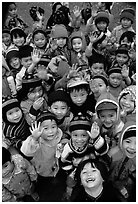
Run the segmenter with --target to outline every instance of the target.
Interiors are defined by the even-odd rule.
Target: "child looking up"
[[[35,191],[34,193],[34,183],[32,182],[36,181],[37,177],[37,174],[33,166],[33,165],[19,154],[16,154],[12,155],[6,148],[2,147],[2,201],[5,202],[18,202],[25,201],[25,196],[30,195],[33,199],[33,201],[38,201],[39,199],[38,195]]]

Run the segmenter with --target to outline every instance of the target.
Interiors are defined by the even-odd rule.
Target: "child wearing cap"
[[[59,128],[61,128],[63,132],[67,132],[69,131],[69,127],[70,121],[72,117],[72,114],[70,112],[70,99],[69,95],[65,90],[61,89],[58,89],[53,91],[49,94],[48,99],[48,109],[51,113],[55,114],[57,119]]]
[[[91,123],[88,117],[83,115],[80,113],[71,120],[69,129],[71,138],[70,139],[68,143],[64,145],[63,151],[61,154],[61,165],[62,167],[66,172],[68,176],[67,179],[67,184],[66,195],[64,196],[70,196],[71,190],[72,192],[72,187],[75,185],[74,176],[77,167],[80,162],[88,158],[96,158],[97,155],[104,155],[108,152],[108,147],[106,142],[104,138],[99,135],[99,126],[95,123],[94,122],[91,128]]]
[[[22,66],[23,66],[19,73],[17,73],[15,81],[16,81],[16,87],[17,91],[21,89],[22,87],[22,78],[24,77],[25,73],[31,73],[33,72],[35,67],[40,60],[41,58],[40,52],[35,49],[34,48],[34,51],[32,47],[28,45],[26,45],[22,46],[19,50],[19,54]]]
[[[2,129],[3,129],[4,138],[8,147],[15,147],[18,151],[19,149],[21,144],[23,140],[25,140],[31,133],[29,129],[29,127],[25,119],[22,109],[21,109],[19,101],[15,98],[7,97],[3,97],[2,110],[2,115],[3,125]]]
[[[26,201],[25,198],[28,194],[29,195],[33,198],[33,201],[38,201],[39,199],[38,195],[35,191],[34,193],[34,184],[33,182],[37,180],[37,174],[34,167],[33,166],[29,161],[24,158],[19,154],[11,154],[7,148],[2,147],[2,201],[5,202],[17,202]]]
[[[116,147],[116,151],[110,155],[112,158],[112,164],[111,164],[109,180],[111,180],[113,184],[113,185],[117,190],[117,195],[120,202],[136,202],[136,123],[133,121],[129,121],[127,122],[126,122],[123,129],[122,130],[121,135],[119,141],[118,147]]]
[[[124,123],[127,121],[136,121],[136,86],[134,85],[130,85],[132,86],[129,86],[122,90],[119,95],[118,100],[120,108],[120,110],[121,120],[125,122]]]
[[[120,136],[120,133],[124,125],[124,124],[120,118],[120,111],[118,102],[116,98],[109,92],[104,92],[106,93],[101,94],[97,101],[95,108],[95,111],[97,115],[97,121],[100,127],[100,133],[101,135],[105,135],[107,142],[109,146],[109,150],[118,145],[118,141]]]
[[[26,120],[29,125],[35,120],[37,115],[44,110],[47,110],[47,96],[44,92],[44,90],[42,84],[42,80],[37,77],[36,77],[32,74],[27,74],[29,75],[25,75],[22,82],[22,88],[18,93],[18,97],[21,102],[21,107],[24,113]]]
[[[81,162],[78,167],[75,175],[75,179],[77,183],[72,193],[71,197],[71,201],[74,202],[115,202],[119,201],[115,195],[115,190],[112,185],[110,181],[109,183],[108,180],[109,170],[104,161],[100,158],[98,159],[88,159]]]
[[[59,145],[62,145],[63,132],[59,127],[58,129],[57,120],[57,119],[55,115],[49,112],[43,112],[38,116],[36,121],[35,122],[32,126],[31,131],[32,135],[27,138],[22,145],[21,150],[21,152],[27,156],[31,156],[32,158],[31,162],[34,166],[38,174],[38,179],[37,186],[39,195],[43,192],[47,193],[45,191],[49,192],[49,188],[51,184],[57,177],[56,178],[58,171],[59,173],[59,166],[57,150]],[[45,186],[46,188],[43,187]]]
[[[5,58],[5,53],[12,44],[11,40],[11,36],[10,31],[9,29],[3,28],[2,31],[2,53],[4,56]]]
[[[120,25],[116,26],[112,31],[112,37],[116,38],[115,39],[115,43],[118,45],[119,44],[119,40],[121,36],[124,32],[129,31],[135,32],[132,26],[134,22],[135,18],[135,13],[134,9],[130,8],[126,8],[122,10],[120,14]]]

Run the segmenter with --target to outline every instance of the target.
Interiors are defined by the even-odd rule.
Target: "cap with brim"
[[[67,88],[71,88],[74,87],[81,85],[88,85],[89,86],[88,82],[84,79],[77,77],[79,78],[75,77],[71,79],[70,79],[68,83],[67,84]]]
[[[23,79],[22,84],[22,88],[28,88],[26,89],[30,88],[34,88],[40,86],[42,86],[42,80],[40,78],[32,76],[33,75],[27,75],[29,76],[25,76]]]

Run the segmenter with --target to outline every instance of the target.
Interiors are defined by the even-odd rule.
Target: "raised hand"
[[[87,131],[87,132],[89,135],[91,139],[96,139],[100,132],[100,129],[97,123],[98,122],[94,122],[92,125],[91,130],[91,132]]]
[[[44,98],[42,97],[38,98],[33,104],[33,108],[36,110],[40,109],[43,104]]]
[[[73,11],[74,16],[77,18],[80,16],[81,16],[81,11],[79,7],[80,6],[74,6]]]
[[[45,128],[40,129],[40,121],[37,126],[37,122],[36,120],[34,124],[32,123],[30,130],[31,133],[34,139],[38,140],[42,133],[44,129]]]
[[[129,75],[129,67],[128,66],[124,64],[121,71],[123,78],[127,78]]]
[[[37,64],[40,60],[42,55],[38,49],[33,49],[32,56],[32,60],[34,64]]]

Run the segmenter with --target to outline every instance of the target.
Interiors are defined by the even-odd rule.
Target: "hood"
[[[126,93],[130,94],[135,103],[135,108],[133,112],[131,113],[135,113],[136,111],[136,85],[131,85],[127,87],[128,88],[123,89],[119,95],[118,100],[119,105],[120,103],[120,101],[124,94],[128,94]]]
[[[119,106],[118,102],[115,98],[110,92],[105,92],[107,93],[102,93],[98,99],[96,104],[95,109],[95,110],[97,114],[99,107],[101,110],[110,109],[111,109],[110,107],[114,108],[112,109],[117,109],[117,120],[119,117]]]
[[[122,143],[124,139],[124,136],[127,131],[131,131],[136,130],[136,123],[133,121],[129,121],[127,122],[126,122],[122,130],[119,140],[119,145],[122,151],[123,151]],[[131,133],[130,136],[131,138]]]

